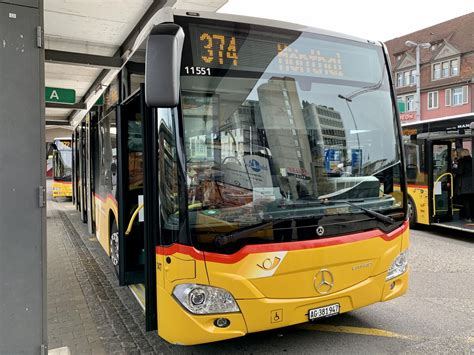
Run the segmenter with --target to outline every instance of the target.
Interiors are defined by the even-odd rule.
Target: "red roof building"
[[[429,48],[420,48],[420,86],[421,90],[420,105],[420,120],[432,119],[474,112],[473,80],[474,76],[474,12],[385,42],[390,54],[395,88],[399,103],[401,123],[416,121],[416,49],[405,44],[406,40],[418,43],[430,43]]]

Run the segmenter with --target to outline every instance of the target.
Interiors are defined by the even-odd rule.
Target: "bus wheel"
[[[119,262],[119,235],[116,223],[114,222],[111,229],[110,242],[110,256],[112,263],[114,267],[118,268]]]
[[[417,222],[416,209],[416,207],[411,197],[408,197],[407,214],[408,214],[409,224],[410,228],[414,228]]]

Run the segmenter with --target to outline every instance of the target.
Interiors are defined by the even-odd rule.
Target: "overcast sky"
[[[230,0],[219,12],[223,12],[257,17],[261,17],[297,23],[348,34],[367,39],[386,41],[439,23],[474,11],[474,0],[400,0],[396,1],[370,0],[238,0]]]

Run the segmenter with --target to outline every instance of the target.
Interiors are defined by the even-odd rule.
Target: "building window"
[[[438,107],[438,91],[433,91],[435,92],[429,92],[428,95],[428,109],[437,109]]]
[[[458,60],[456,59],[452,60],[451,61],[451,76],[457,76],[459,72],[458,64]]]
[[[415,85],[416,83],[416,70],[411,70],[410,73],[410,85]]]
[[[405,72],[404,73],[404,86],[408,86],[410,83],[410,73],[411,72],[407,71]]]
[[[453,106],[460,105],[463,103],[463,94],[462,89],[461,87],[457,87],[452,89],[452,104]]]
[[[408,112],[416,110],[415,95],[408,95],[404,96],[401,96],[397,97],[399,112],[402,113]]]
[[[397,87],[402,87],[403,85],[403,74],[401,73],[397,73]]]
[[[445,105],[448,106],[455,106],[462,105],[468,103],[468,86],[463,86],[461,87],[457,87],[445,90]]]
[[[416,70],[412,69],[414,70],[410,70],[402,72],[397,73],[396,76],[397,81],[396,83],[397,87],[402,87],[406,86],[415,85],[416,83]]]
[[[433,64],[432,69],[432,79],[435,80],[446,78],[459,75],[459,61],[458,59],[454,59],[452,60],[444,61],[442,62]]]
[[[433,65],[433,79],[436,80],[441,78],[441,64],[439,63]]]
[[[405,111],[405,102],[403,97],[399,96],[397,98],[398,108],[400,113],[404,113]]]
[[[449,67],[450,63],[451,62],[443,62],[442,65],[442,71],[441,75],[444,79],[444,77],[449,77],[450,73]]]
[[[406,96],[406,111],[415,111],[415,106],[414,95],[410,95]]]

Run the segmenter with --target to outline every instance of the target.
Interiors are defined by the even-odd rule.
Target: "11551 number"
[[[197,75],[211,75],[211,73],[210,68],[202,67],[189,66],[185,66],[184,69],[186,73],[186,74]]]

